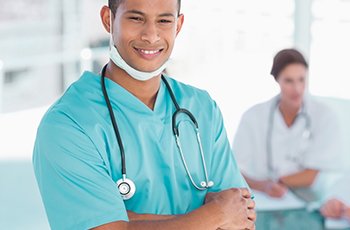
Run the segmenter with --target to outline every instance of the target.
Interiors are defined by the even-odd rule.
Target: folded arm
[[[281,177],[279,180],[281,183],[290,188],[294,188],[309,187],[312,185],[315,179],[319,172],[318,170],[310,169],[306,169],[302,171],[297,173],[286,176]]]

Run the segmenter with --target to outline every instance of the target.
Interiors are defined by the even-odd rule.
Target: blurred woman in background
[[[268,101],[254,106],[244,113],[233,143],[233,149],[242,172],[251,188],[265,193],[273,197],[282,197],[289,188],[306,188],[313,185],[320,172],[332,170],[338,170],[336,166],[341,157],[337,142],[339,133],[337,120],[330,108],[314,97],[305,92],[308,70],[308,63],[300,52],[294,49],[286,49],[277,53],[274,59],[271,74],[279,85],[280,93]]]

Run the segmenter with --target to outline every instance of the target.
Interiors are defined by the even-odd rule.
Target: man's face
[[[165,63],[170,57],[174,45],[175,39],[181,28],[183,21],[183,15],[178,16],[178,0],[124,0],[118,7],[112,22],[113,30],[113,37],[114,43],[123,59],[132,67],[140,71],[151,72],[157,69]]]

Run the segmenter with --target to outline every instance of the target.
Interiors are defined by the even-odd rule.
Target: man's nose
[[[159,31],[157,27],[158,26],[153,23],[146,23],[145,26],[144,30],[142,32],[141,39],[144,41],[148,42],[149,44],[153,44],[159,41],[160,40]]]

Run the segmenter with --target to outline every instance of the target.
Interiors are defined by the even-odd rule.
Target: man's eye
[[[144,20],[140,17],[130,17],[128,18],[134,21],[140,22]]]
[[[166,23],[164,24],[171,23],[173,22],[170,20],[162,19],[161,21],[160,19],[160,23]]]

